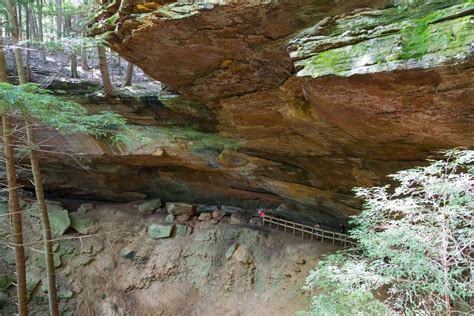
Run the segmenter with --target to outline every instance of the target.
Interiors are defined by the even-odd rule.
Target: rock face
[[[472,24],[474,6],[471,1],[422,1],[409,7],[395,7],[391,1],[363,0],[345,1],[284,0],[280,1],[260,0],[222,1],[168,2],[145,11],[135,0],[119,7],[119,1],[98,16],[92,32],[103,36],[114,50],[181,95],[157,100],[151,104],[117,107],[151,142],[132,151],[112,149],[87,137],[62,138],[56,144],[82,153],[86,164],[92,166],[93,175],[77,169],[77,174],[60,175],[64,171],[52,163],[45,167],[49,175],[47,186],[58,191],[111,199],[133,199],[138,193],[167,200],[246,207],[279,207],[279,213],[290,218],[328,222],[357,213],[359,205],[351,193],[352,187],[387,184],[387,174],[419,164],[438,150],[474,144],[474,92],[472,46],[474,35]],[[89,105],[95,110],[106,105]]]

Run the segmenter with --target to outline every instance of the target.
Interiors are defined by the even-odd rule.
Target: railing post
[[[311,240],[315,239],[314,238],[314,227],[312,227],[311,232]]]
[[[324,231],[321,231],[321,242],[325,241],[324,240]]]
[[[286,233],[287,227],[287,223],[289,222],[285,220],[284,232],[285,231]]]
[[[293,235],[295,235],[295,224],[293,221]]]
[[[345,235],[344,238],[344,247],[347,247],[347,235]]]
[[[333,245],[335,245],[335,234],[333,231],[333,237],[332,235],[333,239]]]

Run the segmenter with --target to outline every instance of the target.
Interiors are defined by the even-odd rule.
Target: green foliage
[[[471,254],[473,243],[472,219],[474,214],[474,151],[462,151],[454,150],[446,153],[447,160],[433,161],[427,166],[401,171],[391,176],[401,184],[391,191],[389,187],[359,188],[355,189],[356,195],[365,200],[364,209],[360,216],[354,218],[355,229],[351,231],[351,235],[358,243],[357,248],[343,251],[337,254],[326,257],[308,277],[306,289],[320,288],[324,291],[313,298],[313,307],[310,315],[382,314],[395,313],[418,314],[445,314],[456,303],[469,301],[474,293],[471,281]]]
[[[101,112],[97,114],[89,115],[86,109],[77,103],[63,100],[52,95],[47,91],[34,84],[28,84],[17,86],[6,83],[0,83],[0,111],[7,110],[21,112],[23,117],[36,120],[47,126],[57,129],[63,133],[76,133],[80,132],[87,133],[97,138],[106,140],[112,143],[123,143],[127,141],[126,129],[126,122],[120,115],[110,112]]]

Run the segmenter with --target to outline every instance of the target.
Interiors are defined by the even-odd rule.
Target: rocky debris
[[[46,260],[44,255],[42,255],[37,257],[35,262],[37,267],[38,267],[44,270],[45,268],[46,270]],[[54,267],[59,268],[62,264],[61,256],[59,254],[55,253],[53,255]]]
[[[69,299],[73,298],[74,294],[71,290],[70,290],[63,289],[58,292],[58,298],[61,299]]]
[[[194,240],[197,241],[205,242],[206,241],[211,241],[215,239],[216,234],[214,230],[199,230],[201,231],[197,231],[194,235]]]
[[[141,213],[151,213],[155,211],[160,208],[162,204],[161,199],[151,199],[153,200],[149,200],[139,203],[138,206],[138,211]]]
[[[225,256],[226,259],[229,260],[231,259],[234,253],[238,246],[238,245],[239,244],[235,243],[226,251]]]
[[[213,214],[205,212],[207,213],[200,213],[199,217],[198,218],[199,221],[207,221],[212,219],[212,215]]]
[[[89,255],[80,255],[76,262],[79,266],[86,266],[90,264],[94,261],[94,257]]]
[[[38,286],[40,284],[41,280],[39,277],[39,271],[33,271],[35,272],[29,271],[27,271],[26,278],[27,291],[30,297],[34,291]]]
[[[188,215],[193,215],[194,213],[194,208],[192,204],[182,203],[173,202],[169,202],[167,203],[166,204],[166,210],[169,214],[177,216],[185,214]]]
[[[77,213],[82,214],[84,214],[94,209],[95,207],[95,205],[91,203],[82,203],[78,209],[77,208]]]
[[[148,226],[147,233],[148,237],[152,238],[153,239],[159,239],[171,237],[172,234],[175,227],[175,225],[168,225],[152,224]]]
[[[247,212],[243,211],[239,211],[234,213],[233,213],[230,218],[230,224],[245,224],[249,222],[249,217]]]
[[[253,261],[253,259],[246,247],[242,245],[238,245],[233,253],[232,258],[241,263],[246,264],[251,264]]]
[[[9,298],[7,294],[2,292],[0,292],[0,310],[1,310],[7,305],[8,299]]]

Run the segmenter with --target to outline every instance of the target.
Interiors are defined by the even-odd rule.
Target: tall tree
[[[133,72],[134,68],[133,64],[129,62],[127,65],[126,74],[123,86],[131,86],[132,84],[133,76]]]
[[[5,55],[4,50],[4,39],[2,30],[4,29],[0,28],[0,82],[7,82],[7,67]],[[1,21],[0,24],[2,24]]]
[[[100,43],[97,47],[98,49],[99,66],[102,78],[103,85],[105,93],[107,97],[111,97],[115,96],[115,92],[110,79],[109,70],[107,62],[106,51],[104,45]]]
[[[12,143],[12,126],[9,109],[5,107],[2,113],[2,131],[4,147],[4,154],[6,162],[6,167],[8,191],[9,211],[11,215],[11,220],[13,231],[13,237],[15,253],[17,280],[17,291],[19,311],[19,315],[28,315],[28,309],[26,279],[26,261],[23,243],[22,224],[22,219],[16,174],[15,158],[14,149]],[[5,83],[7,79],[6,68],[0,68],[0,81]],[[5,59],[3,48],[0,52],[0,62]]]
[[[28,117],[26,121],[27,133],[27,144],[30,150],[30,159],[35,189],[41,220],[44,246],[45,252],[48,282],[48,295],[50,311],[50,316],[59,316],[59,310],[56,283],[56,275],[53,252],[53,245],[50,221],[45,197],[43,187],[39,161],[36,148],[37,145],[35,141],[31,119]],[[28,116],[25,112],[23,116]]]
[[[24,66],[23,67],[22,53],[20,47],[18,47],[19,41],[19,28],[16,16],[13,0],[6,0],[8,17],[9,19],[10,31],[12,35],[14,46],[15,44],[14,51],[15,59],[18,76],[19,83],[22,84],[27,82]]]

